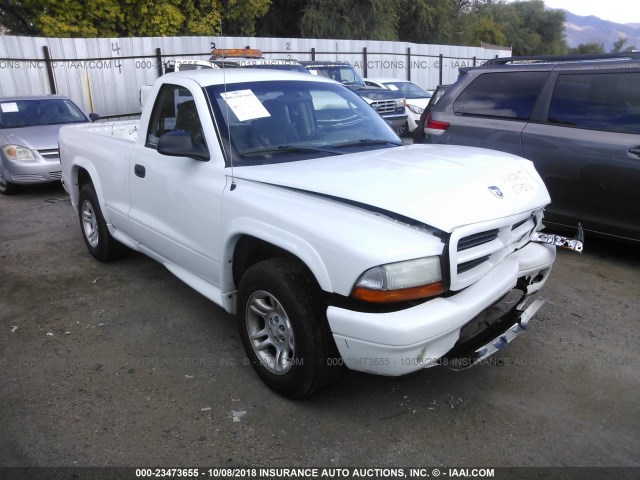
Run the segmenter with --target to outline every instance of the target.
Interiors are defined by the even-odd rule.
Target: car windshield
[[[34,126],[75,123],[81,123],[89,121],[82,111],[77,107],[70,100],[57,98],[49,99],[24,99],[0,101],[0,128],[18,128]]]
[[[409,82],[385,82],[385,85],[392,90],[400,90],[406,99],[410,99],[425,98],[430,98],[431,94],[419,86],[413,83]]]
[[[334,80],[340,83],[354,87],[364,87],[365,83],[353,67],[347,65],[341,66],[340,65],[334,66],[326,66],[312,66],[308,67],[309,72],[315,75],[323,76]]]
[[[332,83],[301,81],[266,81],[212,86],[204,88],[211,104],[227,155],[232,154],[234,166],[251,165],[317,158],[401,145],[401,141],[381,117],[360,97],[346,88]]]

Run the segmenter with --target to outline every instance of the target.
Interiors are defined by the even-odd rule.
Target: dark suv
[[[482,66],[461,70],[460,76],[437,104],[427,119],[424,130],[427,142],[478,146],[517,154],[533,161],[551,194],[552,202],[545,216],[545,222],[574,228],[581,221],[585,231],[600,235],[640,241],[640,52],[611,55],[589,55],[550,57],[517,57],[491,60]]]

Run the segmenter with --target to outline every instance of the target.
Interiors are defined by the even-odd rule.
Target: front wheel
[[[238,299],[238,313],[241,337],[245,351],[256,372],[267,386],[279,393],[290,398],[301,398],[309,395],[332,382],[337,376],[340,370],[337,350],[326,319],[326,306],[321,298],[320,290],[306,268],[296,260],[284,258],[276,258],[259,262],[247,270],[240,283]]]
[[[98,260],[103,262],[107,262],[116,258],[121,254],[124,247],[111,236],[102,213],[100,207],[94,187],[90,184],[86,184],[80,189],[79,200],[79,219],[84,241],[90,253]]]
[[[397,133],[398,136],[402,138],[403,137],[407,135],[408,131],[408,124],[406,121],[402,126],[398,128]]]
[[[17,192],[19,188],[18,185],[8,182],[0,168],[0,194],[5,195],[11,195]]]

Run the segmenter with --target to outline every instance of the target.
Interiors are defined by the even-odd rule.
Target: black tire
[[[408,135],[408,124],[406,121],[397,131],[397,135],[402,138]]]
[[[8,182],[2,173],[1,171],[0,174],[0,194],[5,195],[10,195],[14,194],[19,190],[19,186],[15,184]]]
[[[108,262],[115,259],[121,255],[125,247],[115,240],[109,232],[100,207],[95,190],[92,184],[89,183],[82,186],[79,195],[79,199],[78,212],[81,230],[86,246],[93,257],[102,262]]]
[[[338,352],[326,319],[326,304],[322,301],[320,289],[305,267],[298,260],[286,258],[274,258],[257,263],[249,268],[240,281],[238,300],[238,317],[241,339],[247,355],[257,374],[269,388],[289,398],[302,398],[329,384],[337,378],[341,370]]]

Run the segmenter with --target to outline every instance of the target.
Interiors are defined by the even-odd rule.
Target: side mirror
[[[90,118],[91,122],[95,122],[100,119],[100,115],[96,113],[90,113],[89,116],[89,120]]]
[[[193,133],[189,131],[181,130],[169,132],[161,136],[158,141],[157,148],[158,153],[169,156],[186,157],[190,157],[202,161],[207,161],[211,158],[205,145],[201,133]]]

